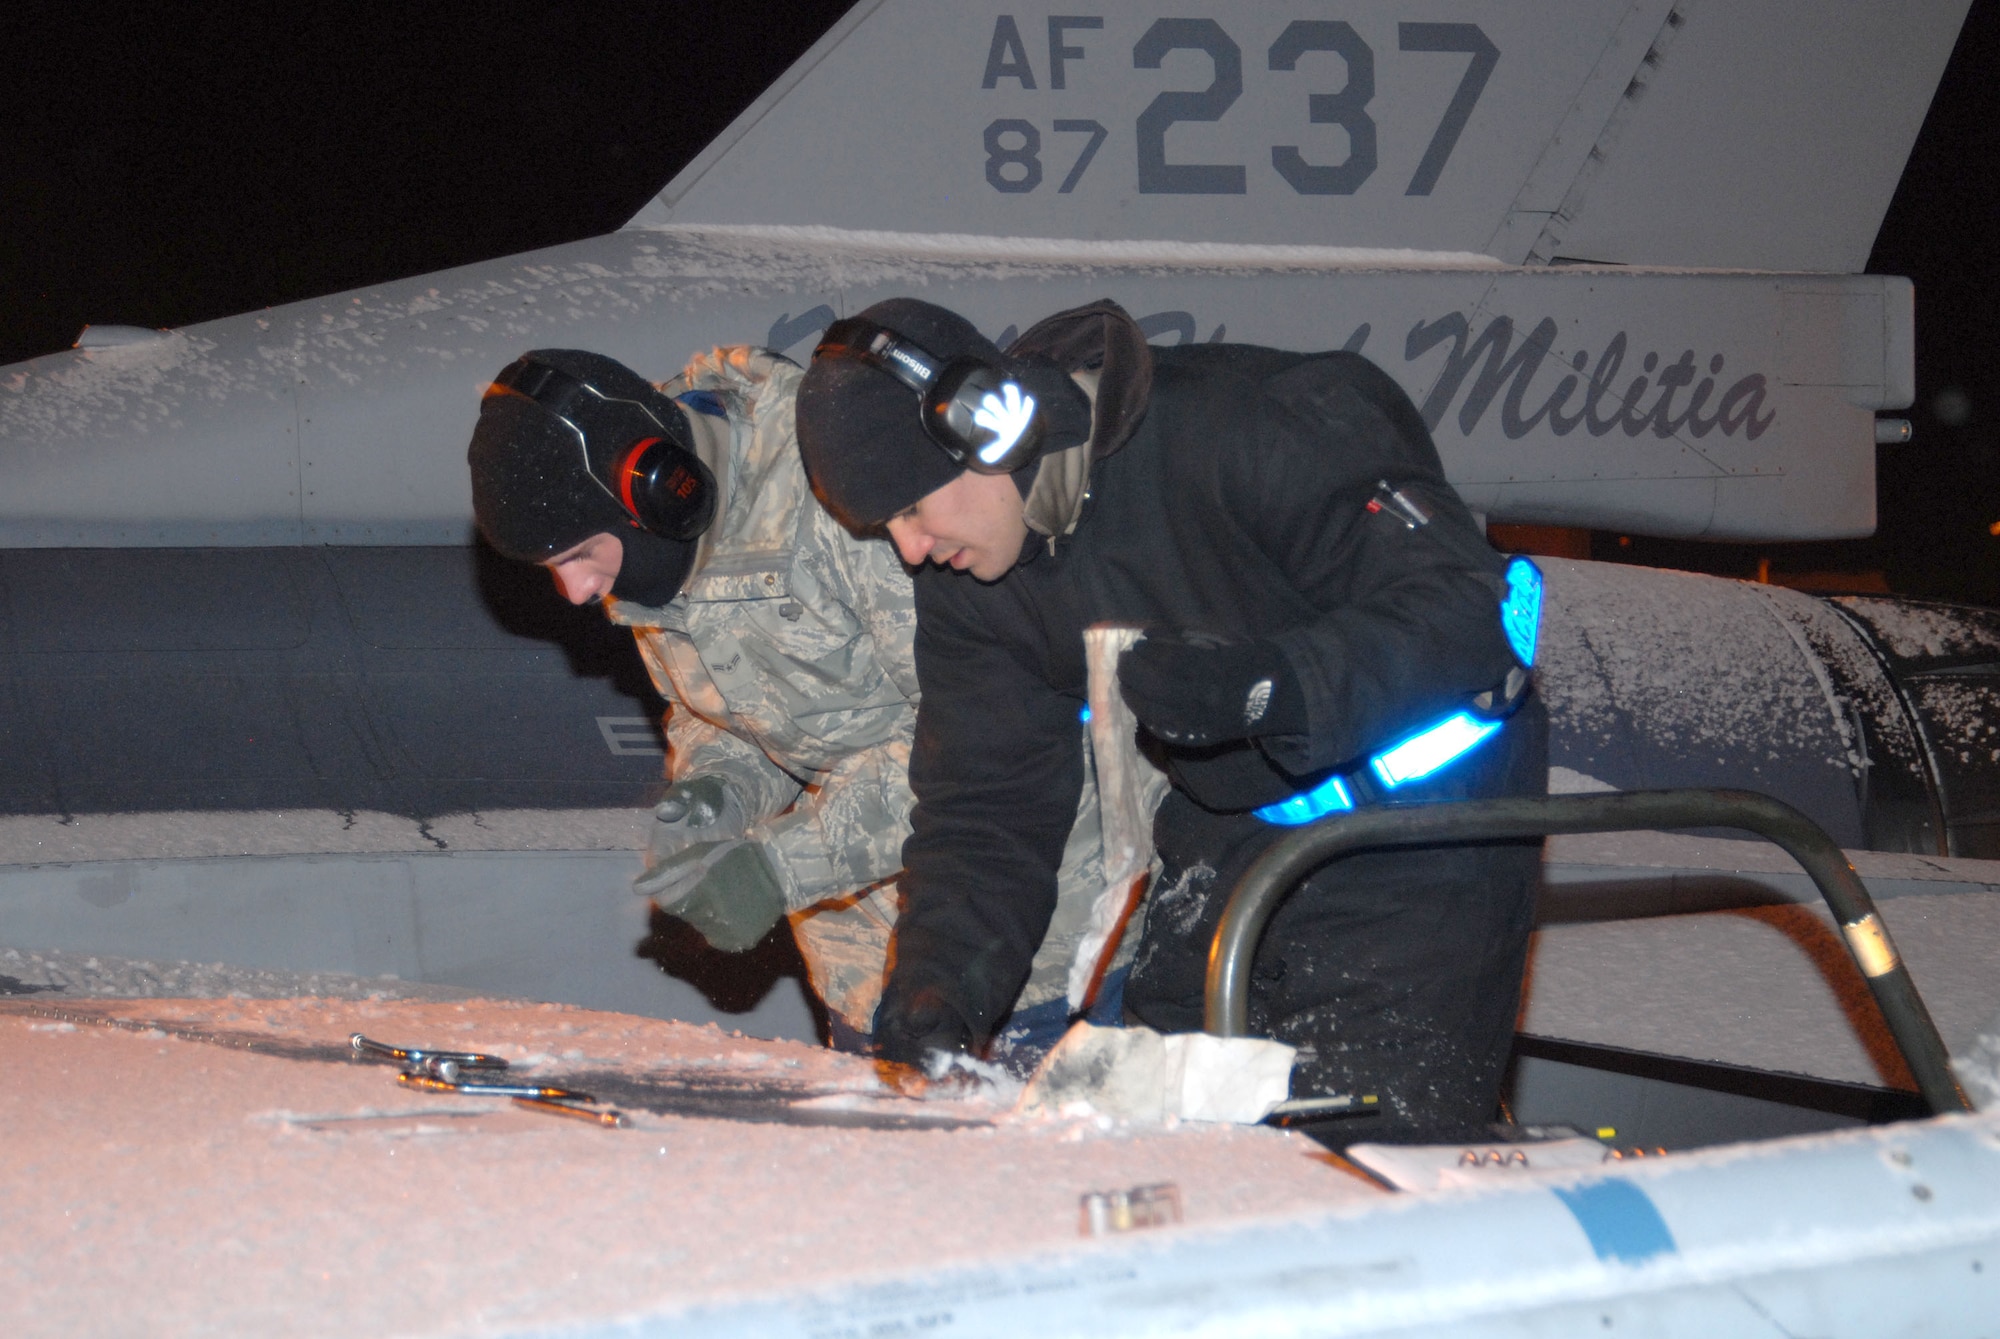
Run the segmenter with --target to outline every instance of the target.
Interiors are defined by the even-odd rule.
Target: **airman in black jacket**
[[[874,1033],[889,1059],[977,1048],[1000,1020],[1043,936],[1082,777],[1074,726],[1086,693],[1083,629],[1105,623],[1140,626],[1147,635],[1119,661],[1119,687],[1174,784],[1154,820],[1160,869],[1125,999],[1128,1015],[1167,1032],[1199,1029],[1207,948],[1231,886],[1306,803],[1398,803],[1543,792],[1547,725],[1501,617],[1507,569],[1449,485],[1424,425],[1403,391],[1362,356],[1216,344],[1150,349],[1125,312],[1106,302],[1044,320],[1003,354],[956,315],[899,298],[830,329],[798,397],[799,435],[810,478],[832,510],[853,526],[884,524],[916,576],[921,701],[911,778],[917,798],[892,975]],[[1538,842],[1388,850],[1351,856],[1311,876],[1279,909],[1254,960],[1252,1027],[1301,1047],[1293,1092],[1367,1094],[1381,1117],[1355,1122],[1353,1137],[1455,1137],[1489,1119],[1516,1012],[1539,863]],[[1440,722],[1464,717],[1478,742],[1395,785],[1369,762]]]

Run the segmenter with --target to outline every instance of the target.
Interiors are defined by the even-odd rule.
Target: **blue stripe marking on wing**
[[[1620,1179],[1557,1189],[1553,1191],[1577,1219],[1598,1258],[1636,1264],[1660,1255],[1678,1251],[1671,1232],[1652,1200],[1638,1186]]]

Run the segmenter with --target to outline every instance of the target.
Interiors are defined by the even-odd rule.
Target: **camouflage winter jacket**
[[[706,392],[725,414],[690,411],[698,451],[721,486],[716,523],[704,538],[683,594],[661,610],[607,600],[607,615],[632,629],[653,681],[672,706],[667,720],[670,777],[717,775],[730,783],[753,821],[749,835],[771,855],[815,989],[851,1025],[864,1033],[872,1022],[898,906],[895,884],[913,803],[907,773],[916,716],[912,583],[889,542],[854,538],[812,498],[795,443],[794,400],[801,369],[778,354],[739,346],[699,355],[665,392]],[[1065,905],[1019,1004],[1029,1006],[1062,995],[1068,959],[1101,879],[1094,790],[1086,790],[1061,874]]]

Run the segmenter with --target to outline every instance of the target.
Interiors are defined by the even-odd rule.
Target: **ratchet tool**
[[[399,1084],[428,1091],[474,1096],[511,1098],[521,1108],[591,1122],[611,1128],[624,1128],[631,1123],[621,1111],[593,1108],[597,1100],[591,1094],[561,1087],[527,1082],[511,1083],[493,1078],[510,1067],[506,1059],[488,1054],[397,1046],[375,1041],[358,1032],[351,1035],[350,1043],[357,1056],[400,1063],[402,1070],[397,1077]]]
[[[398,1082],[406,1086],[437,1092],[449,1092],[476,1096],[522,1098],[593,1103],[597,1100],[591,1094],[559,1087],[528,1084],[493,1083],[467,1081],[450,1081],[407,1071],[398,1075]]]
[[[462,1071],[504,1071],[510,1066],[504,1058],[480,1053],[434,1050],[394,1046],[372,1040],[357,1032],[351,1035],[350,1044],[358,1055],[403,1063],[407,1072],[424,1072],[448,1081],[455,1081]]]

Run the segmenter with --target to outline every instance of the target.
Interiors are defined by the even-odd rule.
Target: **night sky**
[[[9,76],[0,91],[0,364],[67,348],[86,322],[176,326],[582,238],[617,228],[848,8],[849,0],[742,0],[726,5],[637,0],[563,4],[15,5],[6,18]],[[2000,44],[2000,0],[1976,0],[1867,267],[1914,278],[1918,296],[1916,441],[1881,452],[1879,535],[1865,542],[1785,546],[1711,545],[1595,537],[1596,555],[1748,576],[1767,558],[1773,572],[1880,572],[1894,591],[2000,604],[2000,365],[2000,126],[1993,85]]]
[[[1,27],[12,58],[0,89],[0,179],[7,235],[0,247],[0,363],[70,347],[83,323],[176,326],[593,236],[618,228],[850,7],[852,0],[733,0],[728,5],[614,0],[562,3],[231,3],[11,6]]]

